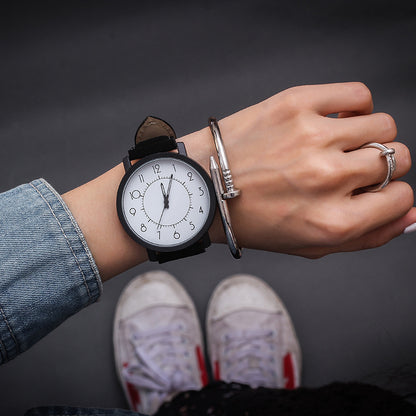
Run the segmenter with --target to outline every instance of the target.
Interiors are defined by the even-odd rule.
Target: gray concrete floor
[[[415,150],[416,62],[414,45],[416,40],[416,6],[409,2],[362,1],[358,2],[284,2],[258,0],[190,3],[159,1],[157,7],[149,2],[124,1],[120,2],[15,2],[2,10],[0,48],[1,109],[0,114],[0,192],[37,177],[45,177],[62,193],[91,179],[119,162],[131,143],[137,125],[147,114],[154,114],[172,122],[179,136],[204,127],[208,116],[222,117],[293,85],[357,80],[365,82],[373,92],[376,110],[393,114],[398,125],[398,139]],[[180,279],[194,300],[203,323],[208,297],[217,283],[228,275],[241,272],[254,274],[264,279],[279,293],[291,313],[303,351],[303,385],[316,386],[336,380],[359,380],[369,375],[413,367],[416,363],[415,299],[416,287],[413,251],[416,247],[416,235],[399,237],[383,248],[356,253],[336,254],[316,261],[247,249],[240,261],[233,260],[224,246],[213,246],[206,255],[170,263],[162,267]],[[126,403],[117,381],[112,358],[112,318],[117,299],[125,284],[134,276],[158,266],[146,264],[123,274],[106,283],[101,301],[70,319],[26,353],[0,368],[0,415],[22,415],[24,410],[37,405],[54,404],[112,407],[125,407]],[[416,176],[413,170],[405,179],[416,186]]]

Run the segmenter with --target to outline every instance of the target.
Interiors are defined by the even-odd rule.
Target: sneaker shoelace
[[[183,325],[180,324],[174,327],[159,328],[140,332],[132,332],[131,336],[129,340],[133,348],[137,362],[129,365],[122,370],[122,375],[127,382],[133,384],[140,390],[145,389],[148,393],[150,402],[163,402],[166,398],[174,393],[199,388],[193,377],[192,370],[190,346],[195,344],[188,339]]]
[[[260,330],[240,331],[234,331],[229,333],[224,336],[223,356],[225,365],[224,374],[226,380],[248,384],[252,387],[257,387],[261,386],[268,387],[276,387],[276,379],[274,351],[275,349],[275,332],[268,330]]]

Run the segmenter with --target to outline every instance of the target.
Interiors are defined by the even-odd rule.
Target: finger
[[[296,87],[286,91],[293,93],[299,92],[302,102],[322,115],[327,115],[332,113],[349,112],[356,112],[362,114],[367,114],[372,112],[373,106],[372,98],[370,90],[362,83],[356,82],[350,82],[346,83],[339,83]]]
[[[356,149],[366,143],[371,142],[377,142],[381,143],[390,142],[396,138],[397,133],[397,129],[395,121],[389,114],[383,113],[373,113],[371,114],[339,119],[333,118],[327,118],[326,121],[331,127],[329,128],[334,132],[333,139],[337,146],[344,151],[350,151]]]
[[[393,239],[403,234],[406,227],[416,222],[416,208],[414,207],[409,210],[407,214],[399,218],[365,234],[354,240],[344,244],[336,248],[335,247],[333,252],[340,251],[347,252],[367,249],[379,247],[387,243]]]
[[[342,111],[337,114],[338,118],[345,118],[357,116],[362,115],[372,114],[373,108],[374,103],[372,103],[372,106],[361,110],[349,111]]]
[[[348,166],[348,182],[349,190],[354,190],[383,182],[387,176],[388,168],[386,157],[381,156],[379,149],[369,148],[363,148],[351,152],[345,153],[345,157],[344,168]],[[397,179],[405,175],[411,169],[411,158],[409,150],[404,144],[397,142],[392,143],[385,143],[386,147],[395,149],[396,169],[393,174],[393,179]]]
[[[349,226],[351,232],[351,236],[359,237],[402,217],[409,211],[413,204],[414,200],[413,190],[407,183],[399,181],[394,181],[379,192],[367,192],[357,195],[351,197],[348,204],[345,208],[354,214],[350,217]]]
[[[339,112],[337,116],[339,119],[344,118],[352,117],[362,115],[371,114],[372,110],[372,108],[366,111],[349,111]]]
[[[360,250],[382,246],[394,238],[402,235],[405,228],[416,221],[416,208],[411,208],[411,210],[404,216],[364,235],[356,240],[347,244],[342,247],[342,251]]]
[[[393,239],[403,234],[404,230],[410,225],[416,223],[416,207],[412,207],[405,215],[382,226],[368,232],[356,238],[339,245],[314,247],[306,249],[301,249],[291,253],[305,257],[312,258],[319,258],[331,253],[344,252],[350,252],[379,247],[387,243]]]

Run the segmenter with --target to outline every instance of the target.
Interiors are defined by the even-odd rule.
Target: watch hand
[[[164,199],[167,195],[163,184],[164,183],[160,183],[161,188]]]
[[[173,178],[173,174],[171,174],[168,186],[168,188],[166,196],[166,200],[167,204],[166,208],[169,208],[169,199],[171,187]]]
[[[166,193],[163,183],[160,183],[163,197],[164,203],[164,208],[168,208],[169,207],[168,196]]]
[[[162,182],[160,183],[163,196],[164,200],[164,205],[160,218],[158,222],[159,226],[161,226],[161,220],[163,216],[165,209],[168,209],[169,207],[169,198],[172,182],[173,178],[173,174],[171,174],[170,179],[168,185],[168,189],[166,193],[165,188]]]
[[[160,218],[158,222],[158,226],[162,227],[161,226],[161,223],[162,217],[166,208],[166,205],[165,205],[162,211]]]
[[[167,197],[169,197],[170,193],[170,191],[172,183],[173,178],[173,174],[171,174],[168,186]]]

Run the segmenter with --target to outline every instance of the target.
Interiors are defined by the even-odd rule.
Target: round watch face
[[[160,153],[153,155],[147,156],[135,164],[124,176],[118,191],[117,202],[118,215],[122,224],[131,237],[145,247],[158,251],[171,251],[183,249],[198,241],[207,231],[212,222],[215,212],[215,195],[212,183],[209,177],[202,167],[188,157],[174,153]]]

